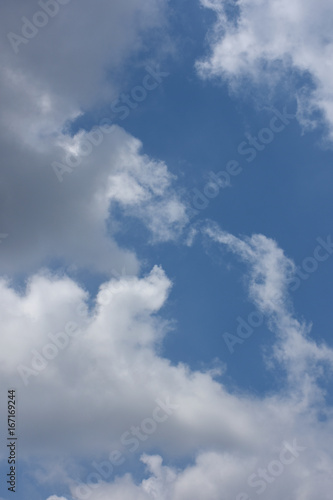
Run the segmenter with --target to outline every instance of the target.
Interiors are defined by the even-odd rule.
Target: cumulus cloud
[[[113,218],[116,203],[126,215],[140,217],[151,231],[153,240],[173,239],[187,222],[185,209],[173,187],[175,178],[162,161],[146,156],[141,142],[116,125],[94,130],[94,136],[83,130],[73,137],[65,133],[67,123],[86,110],[109,100],[118,93],[121,70],[127,59],[143,47],[144,34],[163,24],[164,0],[127,0],[120,3],[103,0],[96,5],[88,2],[58,2],[58,12],[14,51],[13,38],[3,37],[1,61],[3,70],[0,82],[3,103],[0,121],[3,175],[0,187],[1,210],[0,231],[9,235],[1,246],[0,273],[28,272],[26,288],[18,290],[5,276],[0,280],[0,315],[3,334],[0,339],[1,401],[5,400],[4,388],[15,387],[19,398],[21,463],[32,463],[36,480],[43,484],[56,484],[69,488],[71,498],[80,498],[78,491],[88,491],[90,500],[116,499],[173,500],[232,498],[246,500],[262,485],[259,468],[267,468],[271,477],[263,483],[272,500],[289,496],[303,500],[328,499],[332,489],[332,411],[324,403],[324,391],[318,380],[325,364],[332,364],[332,349],[311,341],[309,328],[298,321],[287,301],[287,275],[294,267],[274,241],[262,236],[241,239],[210,226],[204,229],[209,238],[226,246],[249,265],[249,296],[266,317],[268,325],[277,336],[271,351],[275,362],[286,371],[286,388],[261,397],[229,390],[226,384],[215,379],[213,371],[194,371],[182,363],[175,365],[163,357],[163,340],[173,326],[162,315],[172,284],[161,267],[155,266],[147,275],[141,275],[135,254],[119,247],[115,240]],[[217,11],[219,37],[214,40],[213,57],[199,65],[203,75],[221,74],[231,79],[241,74],[257,75],[260,60],[282,60],[284,66],[310,71],[317,86],[307,105],[320,107],[331,121],[329,85],[320,49],[329,50],[331,37],[318,9],[316,27],[309,38],[308,59],[297,49],[295,40],[309,27],[312,2],[294,3],[294,8],[281,2],[239,2],[240,20],[226,15],[221,1],[202,1],[203,5]],[[38,269],[56,259],[107,274],[116,269],[126,268],[126,274],[104,282],[94,297],[69,277]],[[18,36],[41,8],[39,3],[21,1],[3,6],[0,24]],[[116,454],[129,461],[140,457],[146,468],[146,477],[140,481],[115,469],[92,486],[89,474],[106,461],[108,469]],[[63,457],[60,467],[51,473],[51,465],[57,456]],[[270,21],[267,30],[260,17],[261,9]],[[270,43],[270,35],[276,36],[282,26],[279,43]],[[290,463],[280,462],[287,450]],[[322,3],[326,10],[329,25],[330,5]],[[55,494],[47,500],[65,500]],[[262,56],[262,41],[268,51]],[[66,459],[76,465],[67,468]],[[318,30],[323,34],[319,45]],[[173,465],[181,459],[183,466]]]
[[[105,283],[98,294],[94,309],[88,314],[85,310],[87,297],[84,291],[69,278],[55,278],[45,275],[37,275],[31,279],[25,294],[20,295],[12,290],[8,284],[2,282],[3,304],[12,306],[3,313],[6,335],[2,339],[2,374],[23,388],[21,396],[22,426],[21,451],[56,449],[59,444],[64,452],[64,440],[60,444],[57,436],[66,429],[68,450],[96,450],[107,452],[115,445],[119,445],[120,436],[135,423],[139,423],[153,412],[157,399],[163,401],[167,398],[180,407],[149,440],[148,446],[160,445],[174,454],[187,453],[199,446],[213,445],[229,447],[245,448],[257,438],[254,413],[249,419],[241,409],[249,404],[229,394],[206,373],[192,372],[184,365],[172,366],[169,361],[158,355],[160,343],[169,328],[169,324],[155,315],[165,302],[171,284],[161,269],[156,267],[145,278],[125,277]],[[52,433],[48,432],[50,415],[55,425]],[[44,402],[42,410],[36,403],[42,396]],[[35,416],[38,421],[38,439],[35,432]],[[57,342],[66,347],[51,348]],[[13,345],[20,346],[13,351]],[[34,412],[38,408],[39,416]]]
[[[291,305],[288,299],[288,281],[294,270],[294,265],[274,241],[262,235],[254,235],[248,238],[238,238],[222,230],[213,223],[203,226],[203,233],[241,258],[249,267],[249,296],[266,317],[270,328],[276,335],[274,354],[286,371],[288,378],[288,386],[283,393],[255,400],[248,395],[248,404],[253,403],[244,409],[249,418],[255,401],[257,425],[261,435],[245,449],[234,447],[227,451],[224,446],[207,446],[207,451],[197,450],[195,463],[182,468],[163,465],[162,456],[142,455],[141,460],[146,464],[149,477],[138,483],[128,474],[111,483],[101,482],[96,493],[91,488],[90,495],[91,500],[109,498],[140,498],[150,500],[173,500],[231,498],[238,500],[247,500],[264,493],[274,500],[286,497],[308,500],[319,498],[326,500],[330,499],[332,484],[331,468],[333,464],[331,436],[332,422],[332,410],[323,404],[321,389],[317,384],[318,365],[325,361],[331,364],[333,351],[327,346],[319,346],[308,337],[308,330],[293,317]],[[80,498],[72,488],[73,498]]]
[[[88,493],[92,500],[105,498],[171,500],[230,498],[247,498],[264,487],[273,500],[287,494],[301,499],[329,498],[332,482],[329,472],[332,466],[332,411],[325,403],[316,371],[323,361],[332,362],[332,350],[327,346],[319,346],[305,335],[286,300],[288,276],[294,266],[274,241],[261,235],[240,239],[210,224],[202,227],[206,236],[232,251],[249,266],[249,296],[266,316],[268,326],[277,335],[272,348],[277,361],[287,374],[284,389],[261,397],[231,391],[208,372],[193,371],[184,364],[173,365],[160,354],[161,344],[170,327],[161,310],[167,299],[172,284],[160,267],[154,267],[149,274],[140,278],[125,276],[104,282],[89,309],[89,295],[70,278],[41,273],[32,277],[26,290],[19,293],[3,280],[0,287],[1,321],[8,336],[1,339],[1,377],[12,381],[20,392],[21,435],[20,446],[22,459],[34,456],[44,464],[50,452],[72,455],[92,463],[85,467],[86,475],[67,477],[66,482],[74,499]],[[86,478],[106,462],[108,471],[114,452],[120,452],[125,463],[129,456],[144,454],[141,458],[146,465],[148,477],[138,482],[130,474],[120,475],[116,468],[105,477],[99,474],[100,482],[93,487]],[[171,465],[175,458],[182,458],[188,465],[180,467]],[[154,414],[164,418],[151,426]],[[261,478],[261,469],[268,471],[268,480]]]
[[[112,234],[112,201],[120,203],[126,213],[141,218],[154,235],[152,239],[165,240],[174,238],[187,219],[184,206],[172,186],[174,179],[164,163],[142,154],[142,143],[117,126],[96,127],[90,132],[81,131],[73,137],[64,132],[67,123],[80,115],[85,108],[107,99],[117,91],[119,76],[116,71],[121,61],[137,51],[144,33],[162,22],[164,1],[148,0],[144,2],[128,1],[119,5],[102,2],[97,6],[79,5],[74,2],[61,6],[57,15],[26,44],[21,43],[18,55],[14,53],[8,40],[4,41],[2,57],[3,71],[0,81],[3,104],[0,128],[3,170],[2,174],[0,232],[9,234],[1,248],[0,271],[8,273],[33,272],[43,265],[58,261],[92,269],[103,274],[125,268],[128,274],[135,274],[140,267],[134,253],[118,247]],[[1,22],[17,31],[22,23],[21,16],[32,19],[38,4],[21,2],[14,6],[5,5]],[[83,33],[96,31],[98,25],[98,36],[88,37]]]
[[[88,133],[82,132],[72,138],[60,133],[53,137],[43,138],[41,150],[35,136],[29,145],[19,144],[13,154],[13,145],[18,139],[14,137],[3,147],[3,177],[5,181],[1,186],[2,207],[0,228],[9,235],[2,247],[2,272],[30,272],[56,258],[66,263],[73,263],[105,273],[124,268],[129,275],[138,271],[138,263],[134,254],[118,247],[112,236],[112,223],[108,232],[108,219],[113,220],[112,202],[121,204],[125,213],[142,219],[157,239],[169,239],[175,237],[177,228],[183,227],[187,220],[185,208],[172,185],[173,177],[163,162],[150,158],[142,153],[142,144],[119,127],[113,126],[106,132],[98,132],[102,142],[95,146],[87,141]],[[80,151],[90,144],[90,154],[82,156]],[[79,161],[80,165],[70,168],[65,160],[69,156],[72,165]],[[34,125],[38,124],[38,119],[33,121]]]
[[[181,470],[162,465],[161,456],[143,456],[142,461],[146,464],[149,477],[137,485],[129,475],[117,479],[113,484],[101,483],[97,492],[90,494],[91,500],[106,500],[111,497],[117,500],[130,500],[137,498],[144,500],[200,500],[204,498],[211,500],[222,498],[240,500],[249,500],[265,493],[271,500],[278,500],[282,497],[309,500],[319,499],[324,500],[329,500],[330,494],[329,489],[332,485],[332,478],[327,473],[328,467],[332,466],[332,461],[325,454],[317,456],[299,443],[294,442],[283,444],[269,455],[262,454],[260,458],[253,456],[245,457],[235,456],[225,453],[209,452],[200,454],[193,465]]]
[[[286,0],[241,0],[234,2],[227,0],[201,0],[202,6],[213,10],[216,14],[216,22],[214,31],[211,35],[211,54],[197,63],[197,68],[203,77],[220,77],[230,82],[233,88],[248,79],[258,86],[263,82],[273,85],[287,79],[292,86],[292,72],[296,70],[306,77],[310,77],[313,86],[294,89],[298,100],[298,117],[305,126],[315,126],[314,111],[321,111],[330,129],[330,135],[332,139],[333,113],[333,92],[331,75],[332,71],[331,55],[333,44],[332,30],[333,14],[332,3],[328,0],[321,0],[317,2],[313,0],[296,0],[291,3]]]

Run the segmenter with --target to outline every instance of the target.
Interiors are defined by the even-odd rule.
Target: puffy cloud
[[[250,296],[269,318],[269,325],[276,334],[275,357],[295,380],[283,391],[260,397],[229,391],[224,384],[214,380],[212,372],[193,371],[184,364],[173,365],[161,355],[161,345],[171,326],[161,313],[172,284],[161,268],[155,266],[147,276],[138,277],[139,264],[134,254],[118,247],[113,238],[113,204],[118,203],[126,214],[141,217],[158,240],[172,239],[187,221],[185,210],[172,186],[174,179],[163,162],[144,156],[141,143],[117,126],[105,129],[95,145],[90,134],[82,131],[73,137],[63,133],[64,125],[86,109],[109,99],[119,90],[119,76],[125,59],[141,48],[144,34],[152,27],[160,26],[165,2],[156,0],[112,2],[104,1],[92,6],[89,2],[59,4],[59,11],[15,54],[8,39],[3,39],[1,87],[4,107],[0,123],[3,157],[3,179],[0,189],[3,206],[0,231],[10,234],[1,247],[1,272],[31,271],[58,259],[105,273],[125,267],[127,275],[105,282],[94,298],[70,278],[43,271],[30,275],[26,289],[18,291],[4,277],[0,283],[0,316],[4,334],[0,338],[0,372],[2,392],[9,384],[17,389],[20,408],[20,457],[34,465],[35,476],[43,485],[57,478],[60,484],[69,486],[75,499],[78,477],[89,488],[91,499],[178,500],[231,497],[246,488],[249,476],[279,457],[285,441],[307,448],[269,487],[270,499],[292,496],[308,500],[328,497],[332,489],[332,414],[323,402],[321,390],[316,384],[317,367],[325,360],[331,361],[331,349],[311,342],[285,303],[287,271],[290,263],[275,243],[262,236],[243,240],[211,228],[210,237],[228,246],[250,265]],[[117,470],[93,489],[89,484],[89,472],[96,471],[93,462],[110,459],[110,453],[119,449],[125,458],[141,454],[149,475],[139,483],[128,474],[114,479]],[[3,6],[1,22],[8,29],[20,34],[23,16],[32,20],[41,4],[22,1]],[[60,183],[51,165],[57,162],[66,165],[65,157],[78,165],[59,174],[64,180]],[[61,466],[53,475],[35,470],[54,461],[58,453],[63,459]],[[236,75],[244,69],[226,60],[228,75]],[[188,464],[179,469],[162,463],[181,458]],[[206,1],[206,6],[217,9],[222,3]],[[65,467],[72,457],[77,467]],[[318,58],[318,75],[323,79]],[[223,21],[223,8],[217,12]],[[229,28],[228,20],[220,24]]]
[[[121,203],[125,211],[142,219],[153,233],[153,238],[165,240],[174,237],[187,220],[184,206],[171,186],[174,179],[163,162],[148,157],[142,153],[142,143],[116,126],[97,127],[90,132],[81,131],[73,137],[64,132],[67,123],[80,115],[83,110],[109,100],[119,92],[120,74],[126,60],[141,47],[143,38],[150,30],[163,23],[164,0],[127,0],[120,5],[104,1],[95,6],[73,2],[16,2],[15,7],[4,4],[0,23],[17,34],[35,32],[28,22],[48,17],[48,9],[57,11],[55,15],[49,15],[48,22],[24,43],[20,43],[16,54],[8,37],[3,39],[1,60],[3,68],[0,84],[3,101],[3,111],[0,121],[0,129],[3,171],[0,189],[1,205],[0,232],[9,234],[1,248],[0,273],[34,273],[41,266],[59,262],[92,269],[97,272],[110,274],[125,269],[128,274],[138,273],[139,264],[134,253],[118,247],[112,233],[116,225],[111,207],[112,201]]]
[[[142,144],[119,127],[106,125],[87,132],[82,131],[72,137],[61,132],[67,112],[58,98],[47,93],[39,95],[33,84],[22,78],[10,74],[3,77],[2,84],[6,96],[2,124],[3,138],[2,143],[3,181],[0,187],[2,204],[0,223],[1,231],[9,234],[1,248],[2,257],[0,268],[2,272],[30,272],[56,258],[105,273],[125,268],[128,274],[138,272],[138,263],[134,254],[128,251],[120,249],[107,231],[107,222],[112,215],[111,201],[119,202],[126,212],[142,219],[157,239],[172,239],[187,220],[184,206],[172,186],[174,179],[163,162],[152,159],[142,153]]]
[[[295,70],[312,79],[313,87],[296,89],[299,119],[305,125],[315,125],[313,111],[321,110],[330,128],[330,134],[332,139],[333,114],[332,85],[331,75],[332,71],[331,55],[333,44],[333,37],[331,28],[333,20],[333,12],[332,3],[328,0],[305,0],[296,0],[291,3],[286,0],[240,0],[236,3],[226,0],[200,0],[203,6],[215,11],[217,18],[214,31],[211,35],[211,54],[196,65],[203,78],[217,76],[228,80],[234,88],[250,78],[255,85],[260,85],[263,81],[272,86],[283,79],[292,84],[292,72]]]
[[[124,210],[125,214],[141,218],[151,231],[154,239],[162,241],[172,239],[177,236],[187,223],[188,219],[185,206],[172,186],[176,176],[171,174],[164,163],[150,160],[147,156],[139,156],[138,151],[141,147],[141,142],[132,140],[131,152],[118,164],[115,172],[110,179],[109,195],[111,199],[119,203]]]
[[[265,492],[273,500],[289,496],[296,499],[313,500],[317,498],[329,499],[332,486],[332,412],[331,408],[325,405],[320,387],[317,383],[318,366],[324,361],[332,362],[332,350],[327,346],[319,346],[308,337],[308,331],[294,318],[288,298],[288,281],[294,270],[293,262],[287,258],[274,241],[262,235],[254,235],[248,238],[238,238],[222,230],[214,224],[204,224],[202,228],[205,235],[222,245],[239,257],[249,266],[249,296],[260,310],[266,315],[269,327],[276,335],[274,351],[278,362],[285,368],[289,382],[281,392],[257,398],[252,396],[230,395],[221,384],[218,397],[223,401],[224,413],[219,409],[221,428],[214,427],[215,443],[209,443],[208,434],[205,443],[200,445],[197,433],[191,426],[193,450],[187,449],[188,459],[195,455],[195,461],[180,468],[164,464],[161,456],[144,454],[140,459],[146,464],[148,477],[138,482],[128,474],[109,482],[102,481],[93,488],[88,484],[80,484],[84,489],[79,490],[73,485],[70,491],[75,499],[88,498],[92,500],[112,498],[141,498],[145,500],[174,500],[232,498],[239,500],[248,500]],[[189,400],[183,386],[180,406],[173,417],[178,421],[169,436],[169,441],[176,440],[181,428],[181,416],[187,420],[187,426],[191,424],[191,414],[196,414],[195,421],[204,418],[206,426],[213,424],[209,417],[215,410],[217,402],[208,388],[217,382],[206,379],[205,388]],[[225,415],[227,401],[235,403],[233,418],[239,417],[238,410],[243,412],[243,422],[238,421],[237,425],[240,441],[234,438],[228,443],[219,442],[220,434],[226,427]],[[255,423],[257,434],[256,439],[250,439],[254,429],[251,422]],[[199,389],[197,375],[188,371],[187,376],[194,378]],[[182,428],[181,440],[187,437]],[[182,445],[178,444],[178,457],[181,452]],[[210,393],[210,398],[203,401],[204,396]],[[84,491],[88,496],[80,495]]]
[[[65,431],[67,450],[110,452],[111,446],[118,446],[123,433],[152,415],[158,400],[166,403],[171,399],[172,417],[158,427],[158,432],[140,443],[142,447],[158,445],[175,454],[186,454],[201,446],[212,445],[245,449],[258,438],[255,420],[255,404],[249,416],[242,409],[254,404],[232,396],[207,373],[191,372],[185,365],[172,366],[169,361],[158,355],[160,342],[170,326],[155,314],[163,306],[171,283],[160,268],[155,267],[146,278],[125,277],[105,283],[101,288],[92,311],[88,314],[85,308],[87,297],[84,291],[69,278],[57,278],[40,274],[32,278],[25,293],[19,295],[3,282],[1,289],[4,304],[12,307],[3,311],[2,317],[6,336],[2,337],[1,372],[3,377],[9,377],[17,387],[22,387],[20,399],[22,419],[21,453],[61,448],[65,454],[64,439],[59,441],[59,435]],[[49,428],[50,416],[55,424],[50,435]],[[44,401],[42,409],[37,403],[41,397]]]
[[[329,472],[332,466],[332,411],[324,403],[320,386],[316,383],[316,370],[324,360],[332,361],[329,347],[318,346],[306,336],[294,317],[286,300],[288,275],[294,267],[274,241],[259,235],[241,239],[222,231],[214,225],[205,225],[203,230],[209,238],[225,246],[248,264],[250,297],[266,315],[269,327],[276,335],[275,347],[285,355],[276,357],[291,378],[283,390],[259,397],[229,390],[212,378],[212,374],[194,371],[182,364],[174,366],[160,355],[160,345],[170,326],[159,312],[167,300],[171,283],[159,266],[142,278],[126,276],[102,284],[90,311],[86,305],[89,300],[88,294],[69,278],[40,273],[31,278],[26,291],[19,293],[3,280],[0,288],[1,320],[8,337],[1,339],[1,378],[10,379],[20,393],[21,436],[20,447],[22,459],[34,457],[44,462],[50,454],[75,455],[77,460],[92,460],[77,485],[78,474],[65,479],[74,498],[83,498],[82,493],[88,491],[90,500],[109,498],[141,498],[145,500],[172,500],[232,498],[244,491],[249,497],[263,486],[274,500],[291,493],[294,498],[329,498],[332,482]],[[141,453],[149,475],[139,483],[128,474],[119,477],[116,466],[111,473],[110,460],[116,450],[120,451],[125,463],[130,455]],[[100,483],[92,487],[88,477],[104,462],[109,472],[103,476],[99,473]],[[168,462],[181,458],[188,464],[180,468],[162,464],[162,457]],[[268,471],[268,481],[261,477],[261,468]],[[21,371],[24,364],[36,373]],[[148,454],[158,449],[161,456]],[[20,373],[29,382],[25,386]]]
[[[144,455],[141,459],[146,465],[149,477],[137,485],[129,474],[117,479],[112,483],[101,482],[95,492],[91,491],[89,496],[91,500],[105,500],[111,497],[117,500],[139,498],[143,500],[200,500],[204,498],[211,500],[222,498],[240,500],[249,500],[264,493],[274,500],[278,500],[285,495],[296,499],[313,500],[317,498],[329,500],[333,480],[328,470],[332,465],[332,459],[325,454],[317,454],[316,450],[307,448],[295,440],[291,442],[284,442],[269,454],[264,452],[259,457],[254,454],[250,456],[240,456],[218,452],[205,452],[198,455],[194,464],[181,470],[167,466],[163,466],[161,457]],[[74,499],[80,499],[73,488],[72,492]],[[320,445],[326,445],[321,441]]]

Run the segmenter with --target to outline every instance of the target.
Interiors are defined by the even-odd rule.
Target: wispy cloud
[[[331,28],[333,20],[333,4],[328,0],[317,1],[313,0],[296,0],[291,3],[286,0],[270,0],[263,2],[259,0],[241,0],[235,3],[228,0],[200,0],[203,6],[216,12],[216,22],[210,37],[211,53],[196,64],[201,76],[205,78],[220,77],[228,81],[233,89],[247,88],[249,82],[261,92],[263,84],[273,87],[280,82],[289,83],[289,88],[295,93],[298,103],[298,118],[304,127],[311,128],[321,122],[315,112],[320,111],[329,131],[328,135],[332,140],[333,120],[332,81],[332,70],[331,55],[333,43],[333,37]],[[295,71],[304,76],[303,84],[294,86],[294,75]],[[309,76],[312,82],[307,86],[305,81]]]

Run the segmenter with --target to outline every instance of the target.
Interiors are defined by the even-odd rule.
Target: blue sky
[[[2,63],[5,70],[0,82],[4,98],[0,128],[2,156],[0,239],[1,382],[2,433],[0,499],[37,500],[188,500],[253,500],[265,493],[269,499],[329,500],[332,488],[332,309],[330,305],[333,266],[332,229],[332,132],[333,128],[331,66],[333,8],[327,0],[289,3],[285,1],[173,0],[126,0],[120,5],[101,0],[99,5],[53,0],[2,6]],[[17,390],[15,494],[5,484],[8,471],[7,389]]]

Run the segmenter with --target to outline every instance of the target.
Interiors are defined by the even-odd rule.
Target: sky
[[[1,148],[0,215],[0,405],[1,409],[0,500],[259,500],[330,500],[333,485],[332,296],[333,250],[332,215],[333,73],[333,5],[327,0],[125,0],[121,2],[76,0],[21,0],[1,3],[1,96],[0,135]]]

